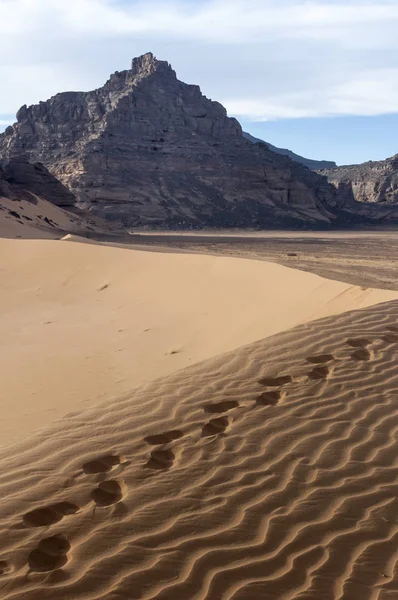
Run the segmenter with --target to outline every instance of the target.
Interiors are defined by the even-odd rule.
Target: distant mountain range
[[[293,160],[303,165],[312,170],[317,170],[332,169],[337,167],[336,163],[332,161],[323,161],[308,159],[296,154],[288,149],[283,149],[276,147],[269,143],[259,138],[253,136],[247,132],[243,132],[243,136],[250,141],[254,143],[259,143],[266,144],[270,150],[280,155],[287,156]]]

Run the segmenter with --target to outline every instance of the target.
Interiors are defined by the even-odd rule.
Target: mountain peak
[[[114,73],[102,87],[88,92],[60,92],[47,101],[18,110],[18,122],[5,134],[0,135],[0,155],[5,159],[24,152],[32,162],[41,162],[76,195],[79,207],[131,226],[139,225],[176,227],[277,225],[290,223],[298,225],[306,221],[328,223],[333,217],[323,203],[334,201],[336,191],[324,179],[293,162],[272,152],[264,145],[253,145],[243,138],[240,124],[228,115],[224,107],[203,95],[197,85],[187,84],[179,80],[168,62],[159,60],[149,52],[132,60],[130,69]]]
[[[176,75],[170,64],[166,61],[160,61],[154,56],[152,52],[149,52],[138,57],[132,59],[131,64],[131,71],[133,76],[148,76],[156,72],[167,72],[171,74],[175,77]]]

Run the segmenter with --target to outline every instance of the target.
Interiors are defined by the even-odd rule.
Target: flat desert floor
[[[372,287],[398,290],[398,228],[389,230],[383,229],[376,230],[317,232],[286,232],[280,231],[258,232],[241,232],[231,231],[217,234],[213,232],[165,233],[155,233],[143,232],[130,235],[123,240],[124,246],[138,247],[148,250],[202,253],[270,261],[295,268],[315,273],[327,278],[366,287]],[[110,236],[100,236],[96,238],[101,241],[111,241]]]
[[[139,239],[140,247],[113,247],[113,241],[95,245],[75,237],[64,240],[0,239],[0,312],[2,397],[0,475],[0,598],[18,600],[275,600],[392,600],[398,598],[398,464],[398,286],[395,272],[394,233],[323,241],[292,238],[267,244],[260,239],[261,257],[245,246],[218,252],[212,246],[174,248],[175,241]],[[145,252],[147,242],[158,247]]]

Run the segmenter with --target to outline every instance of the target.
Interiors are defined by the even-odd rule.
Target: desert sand
[[[39,600],[392,600],[398,597],[397,445],[398,415],[398,292],[331,280],[317,274],[262,260],[203,254],[148,251],[90,243],[73,235],[62,239],[27,239],[62,237],[61,232],[35,223],[19,225],[9,238],[23,235],[26,239],[0,239],[0,352],[2,402],[0,468],[0,600]],[[345,279],[355,267],[355,256],[346,256]],[[327,270],[327,255],[313,262]]]
[[[24,199],[16,200],[0,197],[0,237],[12,239],[20,238],[27,239],[57,239],[62,237],[62,231],[81,233],[87,230],[87,226],[93,232],[100,229],[96,225],[96,221],[87,221],[78,216],[64,210],[37,196],[32,195],[32,200],[28,201]]]
[[[166,600],[199,599],[214,600],[303,599],[386,600],[397,598],[397,483],[398,373],[396,367],[398,344],[398,301],[394,301],[301,325],[148,384],[120,398],[63,419],[8,448],[1,458],[1,597],[14,600],[93,599]]]
[[[118,396],[141,384],[308,321],[398,298],[398,292],[360,288],[275,264],[244,259],[140,251],[100,246],[76,241],[0,239],[0,267],[1,273],[0,320],[3,408],[0,429],[3,443],[17,439],[72,411],[92,406],[100,400]]]

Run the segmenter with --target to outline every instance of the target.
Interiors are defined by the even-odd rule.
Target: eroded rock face
[[[58,94],[46,102],[28,107],[24,106],[17,112],[17,123],[0,136],[0,156],[7,158],[24,153],[33,161],[41,162],[76,195],[79,206],[102,216],[119,220],[128,225],[151,225],[175,227],[217,226],[224,227],[242,226],[283,227],[331,224],[335,217],[329,207],[336,205],[336,189],[323,177],[282,156],[275,154],[264,145],[251,143],[244,138],[239,123],[228,116],[223,106],[204,97],[198,86],[180,82],[169,64],[158,60],[149,53],[132,61],[131,69],[113,74],[102,88],[89,92],[70,92]]]
[[[372,162],[364,163],[359,165],[345,166],[329,170],[320,171],[320,173],[328,177],[329,181],[337,187],[342,186],[352,189],[352,193],[356,201],[362,203],[377,203],[385,205],[393,205],[398,204],[398,155],[384,161]]]
[[[0,164],[0,196],[12,199],[18,199],[22,198],[31,201],[35,201],[36,196],[51,202],[51,203],[61,207],[68,208],[74,207],[76,200],[75,196],[40,163],[36,163],[32,164],[28,162],[26,156],[17,156]]]

